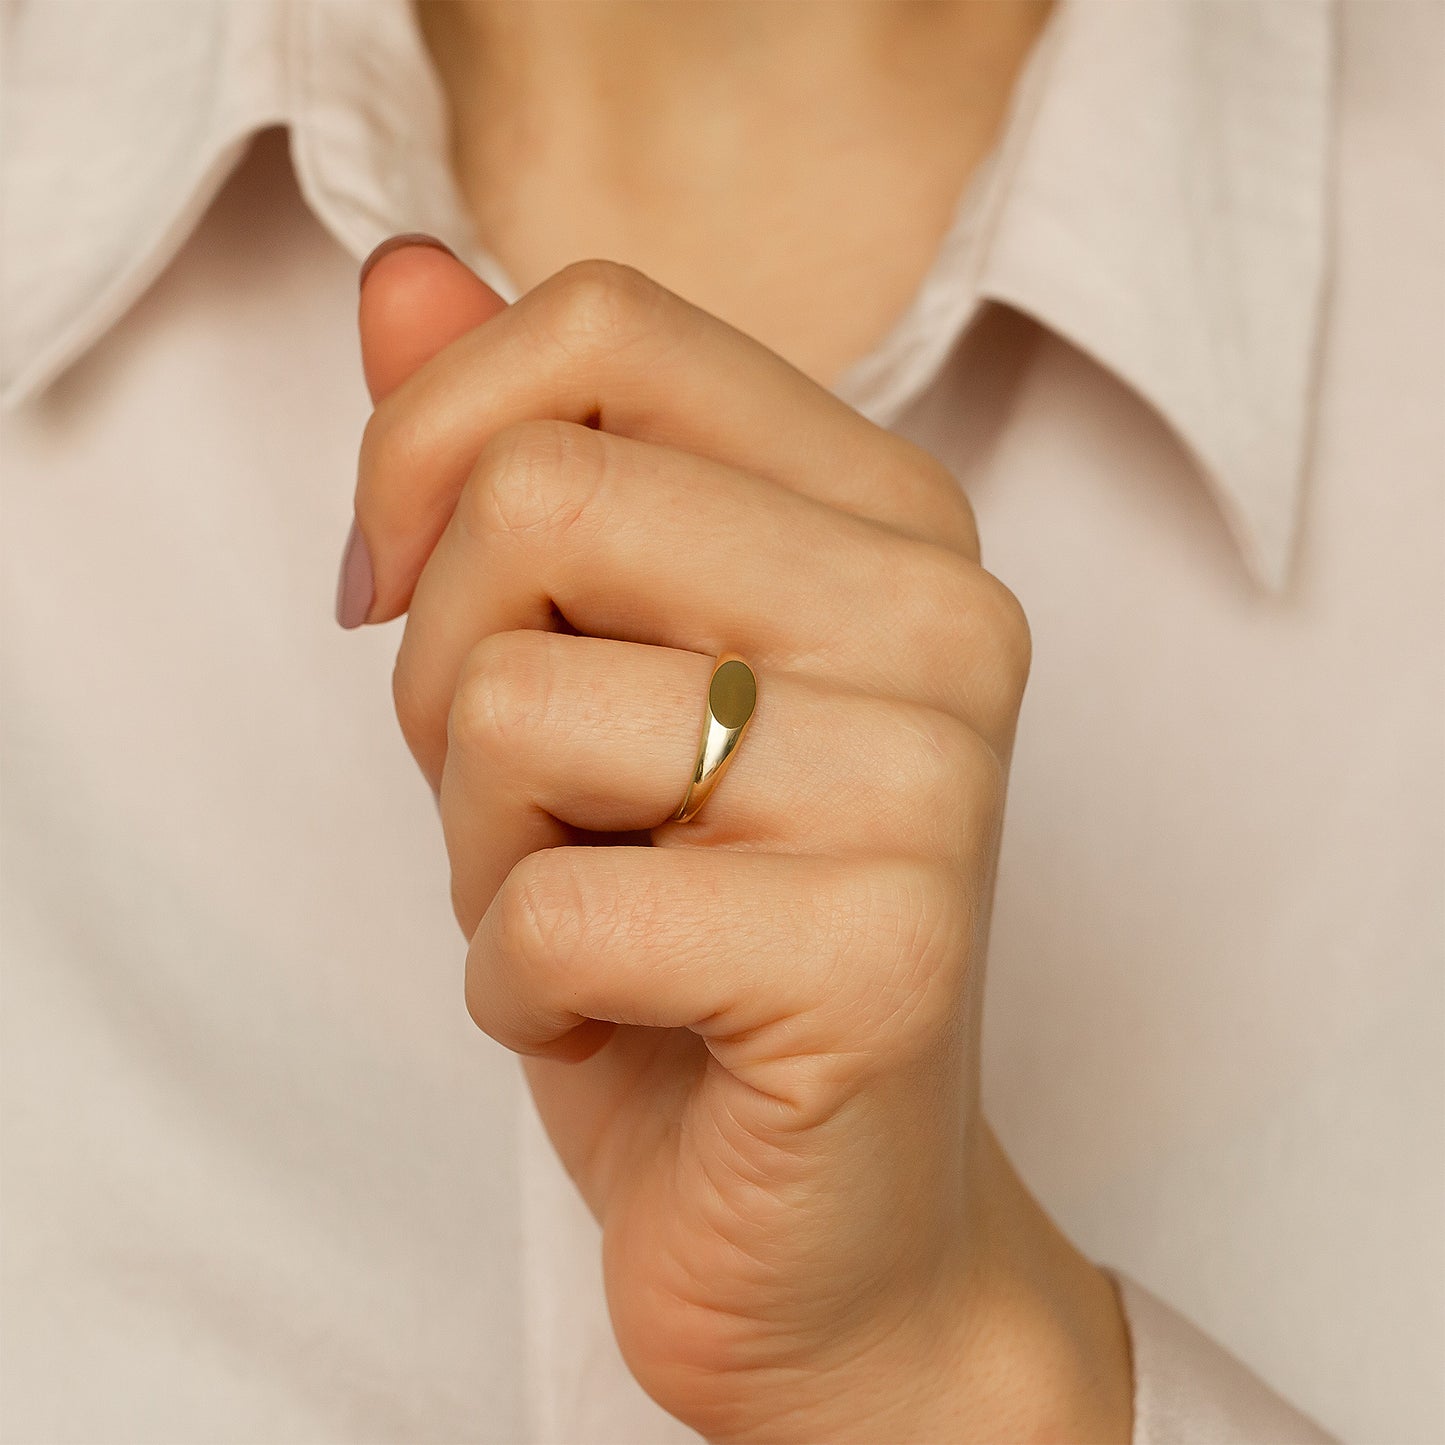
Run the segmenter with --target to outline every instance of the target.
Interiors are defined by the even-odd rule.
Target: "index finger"
[[[591,260],[567,266],[494,317],[448,344],[377,405],[363,436],[356,494],[357,521],[371,552],[376,592],[366,621],[386,621],[406,611],[417,577],[449,519],[472,464],[490,435],[521,420],[580,421],[614,433],[697,453],[977,559],[977,541],[970,509],[954,476],[924,450],[876,425],[765,346],[627,266]]]

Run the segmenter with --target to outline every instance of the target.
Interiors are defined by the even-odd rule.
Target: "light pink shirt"
[[[526,1442],[629,1445],[694,1439],[631,1382],[606,1325],[595,1229],[549,1150],[513,1059],[470,1025],[435,808],[398,735],[387,686],[400,623],[343,635],[330,614],[365,402],[354,331],[356,261],[389,232],[436,232],[511,299],[516,287],[473,242],[447,166],[441,93],[401,0],[15,4],[4,9],[1,563],[3,1094],[0,1176],[0,1433],[7,1442]],[[1064,0],[1029,65],[1000,145],[971,185],[914,301],[838,391],[948,461],[978,509],[986,562],[1024,601],[1037,653],[1017,748],[990,964],[985,1105],[1023,1175],[1074,1240],[1118,1274],[1135,1354],[1137,1443],[1319,1440],[1310,1418],[1361,1442],[1445,1439],[1445,1075],[1442,580],[1445,570],[1443,12],[1436,3]]]

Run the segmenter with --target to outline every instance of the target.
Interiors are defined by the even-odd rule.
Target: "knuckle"
[[[934,621],[940,608],[954,614],[966,608],[971,602],[980,571],[977,563],[945,547],[930,544],[926,548],[928,567],[925,577],[925,584],[920,590],[925,605]]]
[[[661,290],[636,268],[610,260],[585,259],[570,264],[555,274],[550,283],[548,327],[556,339],[573,355],[608,355],[624,349],[644,333]]]
[[[513,424],[494,435],[483,447],[458,508],[463,524],[480,542],[498,535],[515,539],[552,538],[571,529],[585,514],[603,474],[603,445],[593,429],[555,420],[535,420]]]
[[[447,719],[448,745],[472,755],[501,760],[514,754],[519,741],[533,735],[549,715],[552,706],[554,673],[549,642],[551,634],[523,628],[488,635],[473,646],[465,659]]]
[[[358,461],[358,504],[374,491],[377,479],[423,474],[429,463],[425,440],[426,434],[413,410],[401,406],[391,398],[384,398],[372,411],[363,428]]]
[[[971,725],[943,710],[927,709],[915,730],[918,741],[916,768],[917,789],[923,800],[915,815],[931,820],[930,856],[956,859],[972,855],[994,835],[1004,802],[1005,772],[995,752]]]
[[[909,619],[914,633],[935,646],[939,636],[955,639],[960,631],[972,632],[971,619],[978,591],[981,568],[963,555],[941,545],[924,543],[920,563],[908,572],[915,585],[909,587],[915,610]]]
[[[980,571],[982,588],[978,606],[983,631],[991,643],[994,663],[1005,696],[1016,702],[1023,694],[1032,663],[1032,635],[1026,614],[1018,598],[1009,588],[990,573]]]
[[[953,471],[926,449],[900,436],[897,441],[904,449],[904,459],[921,493],[925,534],[933,540],[976,563],[981,553],[974,509]]]
[[[496,911],[494,936],[502,971],[527,982],[529,991],[550,993],[578,946],[582,921],[586,918],[579,876],[565,849],[543,849],[524,856],[513,866],[492,903]]]
[[[931,550],[932,572],[918,592],[920,615],[913,619],[932,647],[941,632],[948,640],[951,654],[960,660],[956,675],[966,695],[981,701],[988,732],[1006,726],[1022,699],[1032,661],[1032,636],[1023,608],[1011,590],[977,563],[939,547]]]

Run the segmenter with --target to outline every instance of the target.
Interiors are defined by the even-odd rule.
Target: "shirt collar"
[[[976,178],[907,313],[837,389],[886,425],[928,386],[981,300],[1004,303],[1027,313],[1101,362],[1159,412],[1196,460],[1258,582],[1274,590],[1285,584],[1298,526],[1325,279],[1334,0],[1267,6],[1195,0],[1061,0],[1016,92],[1001,144]],[[338,242],[357,258],[393,230],[430,230],[468,258],[510,300],[513,284],[476,245],[449,170],[444,101],[407,0],[197,0],[186,7],[95,4],[84,27],[66,22],[73,7],[29,6],[13,28],[5,107],[3,271],[0,275],[0,402],[10,406],[39,391],[122,315],[178,250],[261,126],[286,123],[301,193]]]
[[[159,6],[101,0],[84,7],[85,24],[74,24],[76,6],[29,6],[10,27],[9,82],[0,96],[7,145],[0,152],[0,187],[8,198],[0,225],[0,405],[11,406],[38,392],[85,351],[134,303],[180,248],[261,128],[287,125],[296,180],[310,209],[356,259],[397,229],[430,231],[468,255],[475,250],[450,169],[444,101],[410,5],[404,0],[210,0]]]
[[[1286,6],[1194,0],[1142,3],[1131,0],[1067,0],[1058,7],[1020,80],[1001,143],[965,199],[915,302],[880,348],[844,378],[843,394],[879,420],[890,423],[920,393],[982,301],[1000,302],[1028,314],[1109,369],[1163,416],[1198,466],[1258,584],[1279,592],[1288,580],[1301,511],[1326,284],[1334,28],[1333,0],[1305,0]]]

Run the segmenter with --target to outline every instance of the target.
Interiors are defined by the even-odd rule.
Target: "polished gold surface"
[[[670,821],[686,821],[695,815],[716,785],[729,762],[754,712],[757,692],[755,675],[745,661],[734,653],[725,652],[717,658],[705,701],[702,732],[692,777],[683,799]]]

